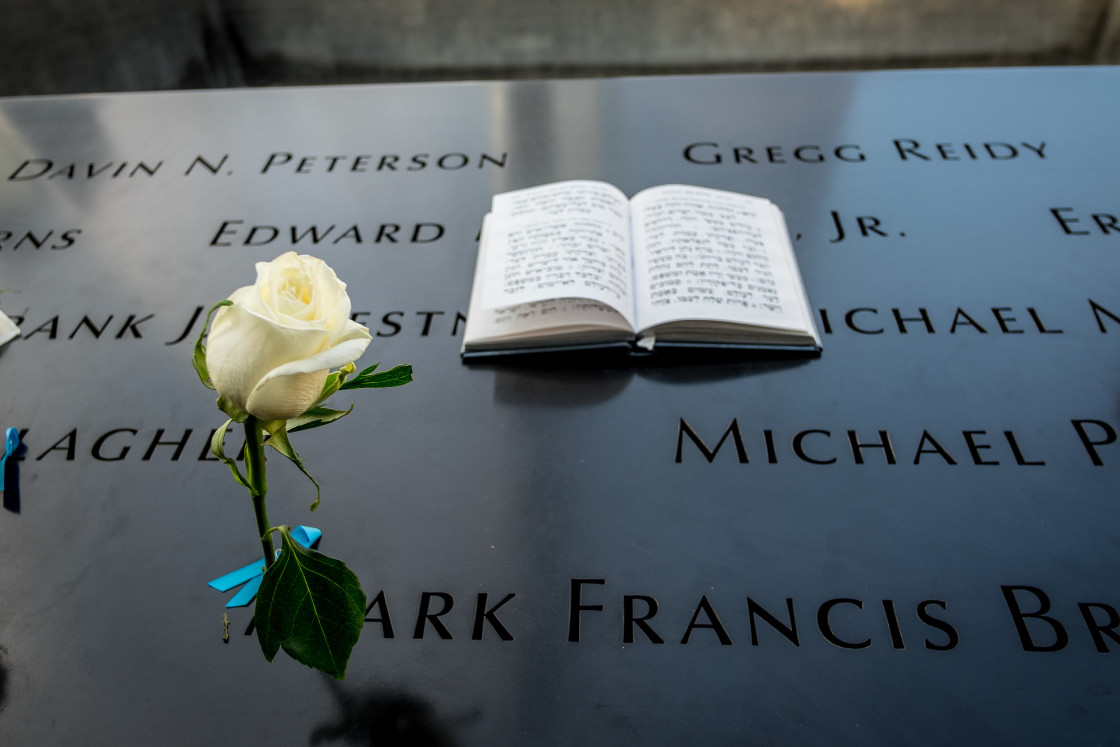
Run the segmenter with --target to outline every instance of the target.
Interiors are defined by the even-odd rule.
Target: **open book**
[[[695,186],[665,185],[644,190],[628,200],[620,190],[603,182],[567,181],[496,195],[484,221],[462,352],[464,358],[563,349],[627,345],[635,352],[652,352],[667,346],[771,348],[819,352],[821,345],[781,211],[766,199]]]

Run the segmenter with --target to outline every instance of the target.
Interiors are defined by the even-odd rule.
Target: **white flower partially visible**
[[[0,311],[0,347],[16,337],[20,335],[20,329],[7,315]]]
[[[329,372],[359,358],[372,340],[368,329],[350,319],[351,304],[345,285],[322,259],[289,252],[270,262],[256,263],[257,283],[236,290],[229,298],[233,305],[221,308],[215,315],[207,338],[206,363],[212,383],[219,393],[250,414],[264,420],[288,419],[300,415],[317,401]]]

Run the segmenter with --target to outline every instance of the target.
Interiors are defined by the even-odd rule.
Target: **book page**
[[[584,298],[610,305],[632,323],[634,315],[633,285],[628,204],[626,196],[609,184],[574,180],[497,195],[494,199],[490,220],[482,302],[482,308],[489,309],[561,298]]]
[[[769,200],[718,190],[680,185],[669,185],[640,192],[632,201],[635,254],[635,282],[638,293],[638,328],[643,329],[666,322],[694,319],[746,323],[790,329],[804,329],[806,324],[803,295],[780,211]]]
[[[482,268],[486,266],[492,220],[489,213],[484,219],[481,231],[479,253],[464,337],[463,350],[510,349],[521,347],[532,348],[534,340],[540,346],[580,342],[591,343],[604,340],[632,340],[634,333],[632,326],[616,311],[602,303],[586,299],[566,298],[524,303],[484,310],[481,306],[482,285],[484,278]],[[526,341],[523,345],[513,344],[519,340]]]
[[[578,334],[585,338],[595,339],[589,332],[595,330],[611,330],[612,334],[604,335],[616,339],[633,339],[633,330],[621,316],[609,306],[588,299],[566,298],[520,304],[488,310],[482,309],[468,317],[468,341],[473,343],[477,340],[499,341],[527,337],[559,336],[565,334]],[[612,333],[624,331],[625,335]]]

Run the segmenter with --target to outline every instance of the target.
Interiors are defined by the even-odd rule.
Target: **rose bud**
[[[368,329],[350,319],[351,304],[345,285],[323,260],[289,251],[271,262],[258,262],[256,284],[238,289],[228,297],[233,305],[220,308],[214,317],[206,343],[206,364],[216,391],[247,412],[265,421],[297,417],[317,402],[330,369],[337,368],[358,359],[372,340]]]

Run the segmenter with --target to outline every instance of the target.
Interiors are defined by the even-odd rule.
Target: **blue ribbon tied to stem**
[[[225,604],[226,608],[247,606],[254,600],[263,578],[264,564],[262,560],[258,560],[239,569],[208,582],[209,586],[219,591],[224,592],[242,584],[245,585]],[[290,534],[293,540],[305,547],[310,548],[323,536],[321,530],[313,527],[300,525],[294,528]],[[278,549],[277,554],[282,551]]]
[[[0,490],[3,490],[3,479],[6,472],[6,463],[9,457],[13,455],[19,446],[20,442],[18,428],[10,427],[6,429],[4,449],[3,455],[0,459]]]

